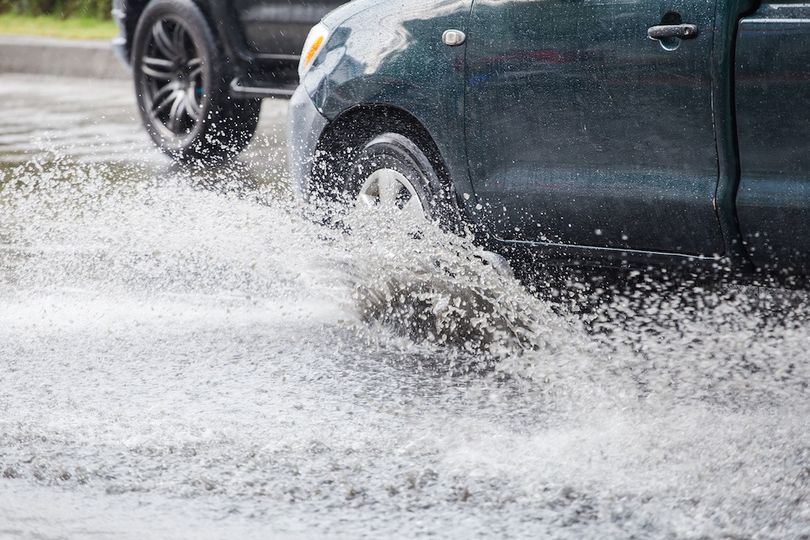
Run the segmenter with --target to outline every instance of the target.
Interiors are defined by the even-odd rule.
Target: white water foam
[[[245,188],[224,169],[215,187],[181,170],[146,178],[143,168],[59,161],[32,162],[9,171],[0,198],[0,360],[3,364],[0,429],[0,468],[7,479],[1,489],[26,495],[46,488],[93,494],[91,499],[134,495],[157,508],[180,505],[193,515],[275,533],[317,535],[503,534],[560,537],[800,537],[810,529],[810,468],[808,328],[803,294],[755,289],[714,289],[620,295],[593,311],[577,313],[558,308],[486,264],[476,246],[431,227],[391,227],[389,215],[357,214],[344,230],[314,223],[288,195],[272,187]],[[10,505],[0,504],[7,522],[0,532],[27,531],[23,515],[16,521]],[[166,513],[140,537],[163,537],[173,518]]]

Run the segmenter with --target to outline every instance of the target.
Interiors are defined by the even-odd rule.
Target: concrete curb
[[[106,79],[128,79],[132,76],[117,58],[110,43],[105,41],[86,41],[17,36],[0,36],[0,73],[17,73],[44,74],[61,76]]]

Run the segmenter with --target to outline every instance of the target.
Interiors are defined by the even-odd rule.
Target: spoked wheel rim
[[[427,219],[427,215],[412,183],[405,175],[393,169],[384,168],[373,171],[362,184],[357,203],[358,207],[367,208],[376,208],[388,211],[400,211],[404,215],[414,218]]]
[[[145,54],[141,61],[142,81],[142,91],[145,103],[145,111],[150,121],[163,135],[184,138],[189,136],[201,119],[204,100],[203,61],[186,24],[177,18],[165,17],[154,23],[150,31]]]

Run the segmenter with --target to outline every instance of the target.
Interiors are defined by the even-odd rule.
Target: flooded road
[[[344,538],[369,537],[727,538],[810,538],[810,317],[806,294],[758,288],[691,286],[673,290],[645,283],[594,308],[549,301],[556,291],[521,284],[493,270],[469,242],[427,228],[417,235],[391,228],[384,216],[355,215],[349,234],[315,225],[289,194],[284,179],[283,142],[286,102],[265,102],[259,135],[240,162],[227,168],[199,170],[177,168],[153,149],[138,125],[128,84],[2,75],[0,79],[0,505],[0,538]]]

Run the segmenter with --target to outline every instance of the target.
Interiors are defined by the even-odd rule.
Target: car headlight
[[[303,77],[312,65],[328,39],[330,32],[329,28],[321,22],[311,29],[308,36],[301,54],[298,70],[299,78]]]

